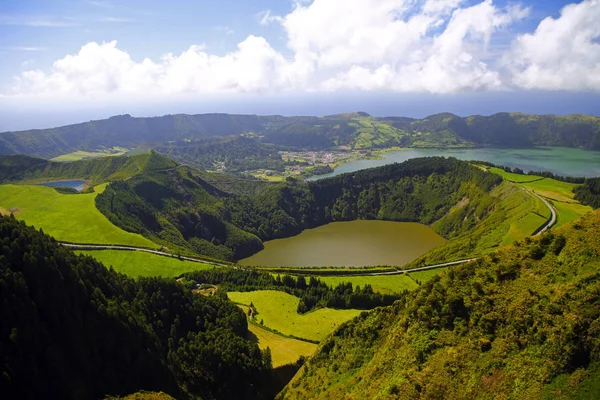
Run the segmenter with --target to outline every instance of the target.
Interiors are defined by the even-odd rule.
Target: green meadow
[[[284,365],[296,362],[300,356],[309,357],[315,352],[318,346],[316,344],[291,338],[287,338],[262,328],[254,324],[248,323],[249,333],[249,339],[257,344],[263,350],[268,347],[271,351],[272,360],[272,364],[274,368]]]
[[[261,320],[264,326],[285,335],[316,341],[320,341],[342,324],[360,314],[362,310],[338,310],[327,308],[323,308],[301,315],[296,312],[300,299],[284,292],[267,290],[248,292],[227,292],[228,297],[234,302],[248,307],[252,302],[257,312],[255,319],[260,325]]]
[[[412,279],[421,283],[422,284],[428,281],[435,276],[450,268],[454,268],[452,267],[445,267],[447,268],[442,268],[427,270],[422,271],[412,272],[408,274]]]
[[[513,182],[517,185],[533,191],[537,194],[549,200],[556,209],[557,213],[557,221],[556,228],[581,217],[589,212],[594,211],[591,207],[583,205],[574,199],[574,188],[580,185],[574,183],[564,182],[549,178],[545,178],[533,175],[523,175],[510,173],[498,168],[489,168],[490,171],[501,176],[506,180]],[[514,238],[518,238],[522,232],[526,232],[540,220],[534,216],[530,214],[526,219],[525,218],[515,230],[511,231],[505,241],[505,244],[510,244]],[[541,215],[546,215],[545,212],[536,212]],[[547,208],[542,204],[543,208]],[[538,206],[538,210],[542,209]]]
[[[114,156],[120,156],[125,154],[128,150],[124,148],[115,147],[109,151],[87,152],[89,151],[76,151],[71,153],[65,154],[53,158],[49,161],[64,162],[70,162],[82,160],[84,159],[95,158]]]
[[[396,275],[364,276],[320,276],[317,278],[333,287],[337,286],[341,283],[346,283],[350,282],[354,287],[359,286],[363,287],[368,284],[372,286],[373,290],[380,293],[385,294],[399,293],[405,290],[412,290],[418,287],[415,281],[408,276],[403,274]]]
[[[77,243],[112,244],[117,244],[151,248],[158,248],[156,244],[140,235],[127,232],[115,226],[96,208],[95,197],[105,189],[106,184],[95,186],[95,193],[79,194],[61,194],[51,187],[7,184],[9,185],[0,185],[0,206],[4,211],[13,213],[15,217],[30,224],[61,241]]]
[[[90,256],[101,262],[108,267],[112,266],[116,271],[135,278],[140,276],[145,277],[177,277],[183,273],[214,268],[212,265],[177,259],[172,257],[162,256],[150,253],[137,251],[117,250],[92,250],[90,251],[76,251],[76,253]]]

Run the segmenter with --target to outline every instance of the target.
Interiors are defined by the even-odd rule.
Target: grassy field
[[[198,270],[213,269],[213,265],[199,263],[148,253],[136,251],[116,250],[93,250],[91,251],[77,251],[78,254],[85,254],[93,257],[107,266],[111,266],[118,272],[134,277],[142,276],[145,277],[154,277],[158,276],[167,277],[176,277],[184,273]]]
[[[269,347],[271,351],[273,367],[276,368],[280,366],[296,362],[301,355],[307,357],[313,354],[318,346],[315,344],[291,338],[287,338],[259,327],[253,324],[248,324],[249,332],[249,339],[257,344],[263,350]]]
[[[248,306],[252,302],[258,313],[255,318],[257,322],[263,321],[264,326],[286,335],[312,340],[319,341],[323,339],[342,323],[353,318],[363,311],[357,310],[337,310],[325,308],[310,312],[303,315],[298,314],[296,310],[299,302],[299,298],[280,291],[263,290],[251,292],[228,292],[229,298],[236,303]]]
[[[591,207],[580,204],[574,197],[573,191],[577,184],[559,181],[555,179],[509,173],[497,168],[490,168],[490,171],[502,176],[505,180],[509,180],[516,183],[517,185],[533,191],[537,194],[550,200],[557,211],[558,220],[555,228],[577,219],[589,212],[593,210]],[[520,224],[509,232],[504,242],[506,244],[512,243],[513,239],[518,237],[539,222],[540,218],[537,218],[532,214],[523,219]],[[547,214],[538,211],[538,213],[545,216]],[[536,208],[540,209],[539,204]]]
[[[11,185],[0,185],[0,207],[13,212],[16,217],[37,228],[42,228],[44,232],[53,236],[58,240],[79,243],[118,244],[152,248],[158,248],[156,244],[140,235],[127,232],[113,225],[95,206],[95,198],[97,194],[103,191],[106,185],[100,185],[95,188],[96,192],[87,194],[60,194],[54,188],[41,186]]]
[[[106,157],[111,156],[120,156],[126,153],[129,149],[115,147],[110,151],[89,152],[85,151],[77,151],[70,153],[61,155],[57,157],[51,159],[51,161],[62,162],[67,162],[78,161],[83,159],[94,158]]]
[[[433,277],[448,269],[449,268],[454,268],[452,267],[447,267],[445,268],[441,268],[421,271],[417,272],[409,273],[409,275],[413,280],[418,281],[421,283],[425,283]]]
[[[389,275],[385,276],[320,276],[317,278],[334,287],[341,283],[351,282],[354,287],[359,286],[363,287],[367,284],[371,285],[374,291],[384,294],[398,293],[404,290],[410,290],[414,289],[418,286],[413,279],[405,275]]]
[[[507,172],[502,169],[493,167],[488,169],[489,171],[503,177],[503,179],[510,181],[510,182],[521,183],[537,181],[544,178],[539,176],[533,175],[526,175]]]
[[[551,201],[554,207],[556,208],[558,217],[556,227],[558,227],[575,220],[588,213],[593,211],[592,207],[577,203],[566,203],[555,201]]]
[[[522,186],[535,191],[539,195],[554,200],[567,202],[572,201],[570,202],[576,201],[574,198],[573,188],[579,185],[560,181],[552,179],[546,178],[538,181],[521,184]]]
[[[514,221],[510,226],[509,230],[503,238],[502,244],[506,245],[512,244],[515,241],[531,235],[550,218],[550,211],[546,205],[538,198],[529,194],[526,194],[527,198],[524,201],[530,211]]]

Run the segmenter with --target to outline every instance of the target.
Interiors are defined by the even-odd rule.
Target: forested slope
[[[600,211],[534,240],[527,239],[474,262],[451,269],[434,278],[390,307],[375,310],[343,325],[326,341],[279,397],[287,399],[323,398],[468,399],[557,399],[596,399],[600,394]]]
[[[267,398],[270,364],[255,344],[246,341],[247,324],[245,315],[231,302],[218,296],[207,297],[195,295],[174,281],[155,278],[130,279],[107,268],[90,257],[78,256],[60,246],[51,238],[9,217],[0,217],[0,336],[0,397],[7,399],[59,398],[64,399],[98,399],[108,395],[123,395],[141,390],[164,391],[178,398]]]

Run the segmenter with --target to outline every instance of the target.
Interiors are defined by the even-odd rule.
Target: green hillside
[[[323,343],[318,352],[278,397],[283,399],[328,398],[447,398],[592,399],[600,397],[600,344],[598,340],[600,315],[600,253],[600,213],[595,213],[534,240],[528,239],[469,264],[446,270],[390,307],[378,309],[345,324]]]
[[[96,187],[94,192],[79,194],[63,194],[51,187],[7,184],[0,186],[0,214],[14,214],[15,217],[43,230],[58,240],[77,243],[117,244],[151,248],[160,247],[155,243],[139,234],[128,232],[114,225],[96,208],[95,200],[104,190],[106,185],[100,185]]]
[[[182,162],[196,160],[201,163],[228,162],[227,157],[220,157],[216,154],[236,147],[236,142],[219,140],[245,135],[259,142],[303,149],[326,149],[338,146],[354,149],[370,149],[395,147],[446,147],[501,146],[515,147],[546,146],[576,147],[600,150],[600,118],[582,115],[558,116],[499,113],[491,116],[472,116],[464,118],[448,113],[437,114],[421,119],[398,117],[375,118],[365,113],[348,113],[322,117],[292,117],[216,114],[188,115],[182,114],[148,118],[135,118],[128,115],[115,116],[108,119],[48,129],[0,133],[0,154],[24,154],[46,158],[51,158],[76,152],[106,152],[114,148],[159,147],[164,152]],[[251,151],[243,151],[249,157],[242,162],[246,165],[281,166],[281,159],[266,147],[254,142]],[[267,158],[256,158],[258,154],[269,154]]]
[[[507,183],[502,184],[502,178],[461,161],[439,157],[415,159],[403,163],[359,171],[313,182],[304,182],[291,179],[274,185],[203,172],[185,165],[178,164],[155,151],[135,156],[84,160],[71,163],[56,163],[20,156],[5,156],[0,159],[7,166],[6,179],[21,178],[17,183],[70,178],[87,179],[93,183],[111,181],[108,185],[98,185],[91,194],[62,194],[53,189],[35,186],[13,185],[0,186],[0,205],[6,214],[13,210],[16,215],[56,236],[60,240],[82,243],[131,244],[134,237],[142,239],[135,244],[144,247],[165,246],[173,252],[196,253],[223,260],[237,260],[250,256],[263,248],[262,241],[292,236],[304,230],[331,222],[364,219],[419,222],[432,226],[435,231],[450,241],[420,261],[429,263],[474,256],[531,234],[543,223],[547,209],[539,200]]]
[[[69,162],[53,162],[21,155],[11,156],[0,156],[0,183],[17,181],[24,182],[41,182],[66,179],[83,179],[88,180],[93,184],[104,183],[108,181],[127,179],[139,173],[171,169],[177,166],[175,162],[152,151],[130,157],[118,156],[106,157]]]
[[[0,392],[5,399],[99,399],[109,395],[124,395],[142,390],[163,391],[179,399],[194,398],[268,398],[268,386],[271,366],[269,358],[254,344],[246,340],[248,332],[245,314],[225,298],[218,296],[209,297],[194,295],[172,279],[142,278],[135,280],[110,270],[91,257],[79,256],[60,246],[50,237],[10,217],[0,217],[0,235],[4,243],[0,250],[0,326]]]

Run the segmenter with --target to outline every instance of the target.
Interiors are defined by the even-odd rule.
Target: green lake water
[[[311,266],[365,266],[388,265],[400,266],[412,261],[433,248],[446,243],[444,239],[427,226],[416,223],[359,220],[348,222],[335,222],[317,228],[306,230],[294,237],[269,241],[265,243],[265,249],[254,255],[238,262],[243,265],[310,267]]]
[[[337,168],[332,173],[318,176],[312,179],[320,179],[358,170],[380,166],[397,162],[403,162],[412,158],[436,156],[453,157],[463,160],[478,160],[490,162],[499,165],[522,168],[525,172],[532,171],[549,171],[558,175],[584,177],[593,177],[600,176],[600,152],[573,148],[551,147],[536,147],[527,149],[486,148],[464,149],[411,149],[392,151],[383,154],[383,159],[377,160],[358,160],[344,164]]]

